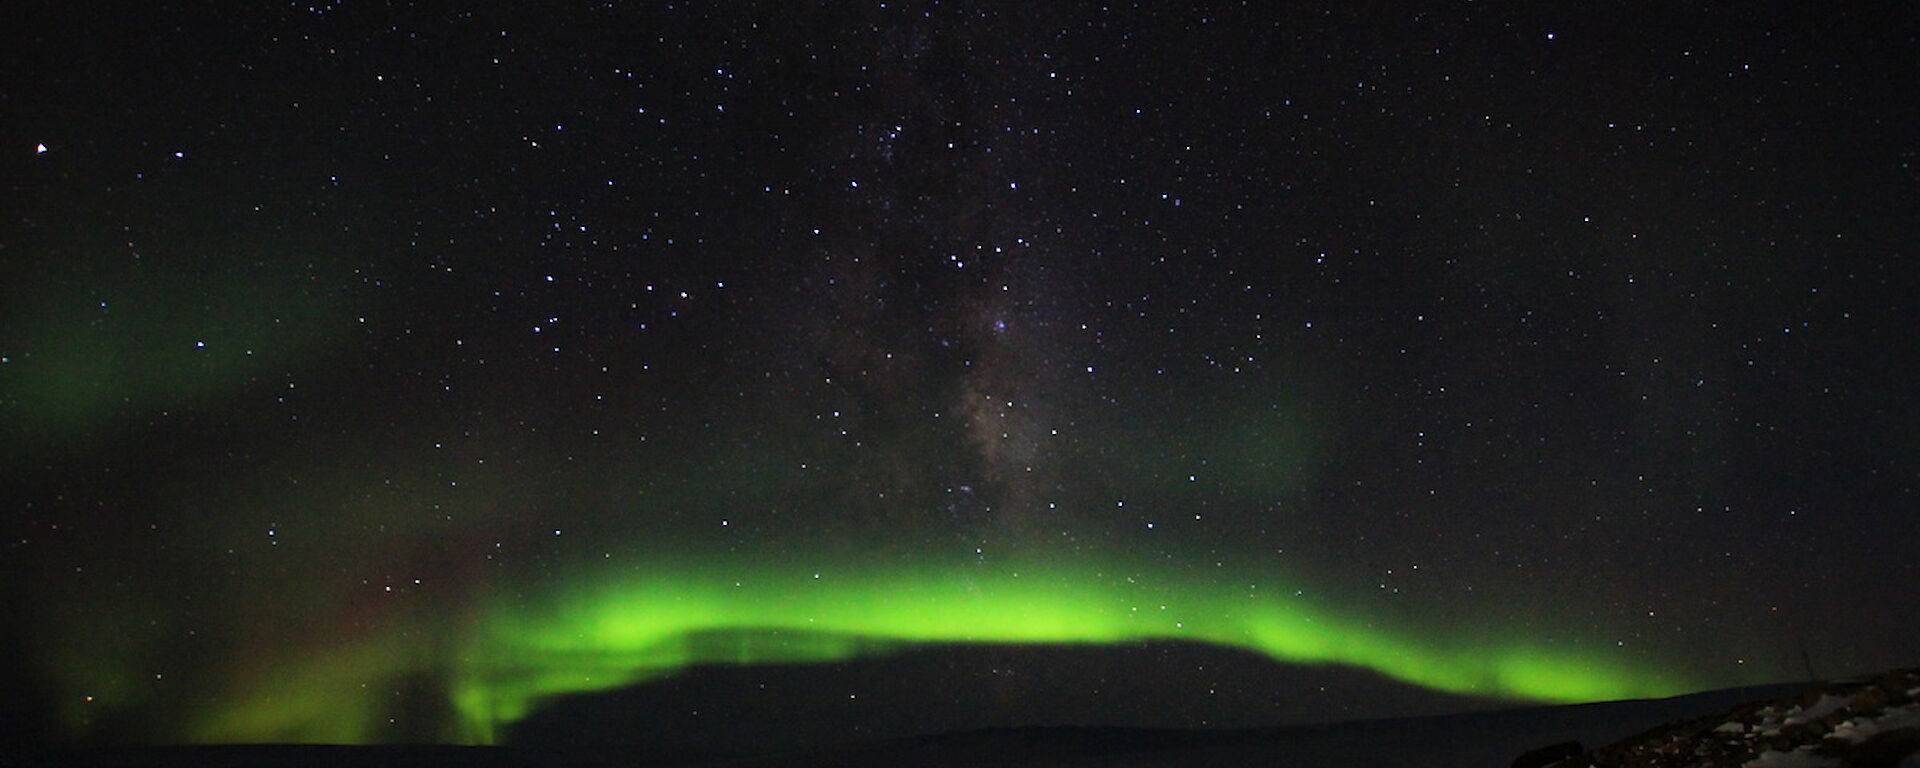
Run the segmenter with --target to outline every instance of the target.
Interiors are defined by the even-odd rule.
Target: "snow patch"
[[[1785,724],[1790,725],[1807,722],[1819,719],[1840,709],[1848,703],[1848,698],[1829,694],[1823,694],[1819,701],[1812,706],[1786,718]]]
[[[1769,750],[1764,752],[1754,759],[1744,764],[1744,768],[1837,768],[1841,765],[1838,761],[1814,754],[1812,745],[1805,745],[1788,752]]]
[[[1920,729],[1920,703],[1886,709],[1873,718],[1868,719],[1854,718],[1836,725],[1830,737],[1856,744],[1861,743],[1878,734],[1897,730]]]

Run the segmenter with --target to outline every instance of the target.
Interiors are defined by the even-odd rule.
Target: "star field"
[[[553,701],[738,666],[916,662],[931,644],[1200,645],[1285,664],[1349,666],[1419,691],[1512,703],[1648,696],[1912,665],[1920,474],[1911,405],[1915,280],[1904,259],[1920,237],[1915,15],[1897,7],[1652,6],[1642,12],[1563,5],[880,3],[567,4],[513,10],[333,2],[238,7],[154,5],[115,14],[29,2],[0,12],[8,41],[0,109],[0,412],[4,566],[16,607],[0,636],[15,741],[503,741]],[[1169,651],[1150,675],[1195,702],[1236,685],[1209,656]],[[1299,684],[1222,708],[1244,725],[1290,722],[1326,688]],[[1327,709],[1362,718],[1451,707],[1409,694]],[[1101,671],[1021,694],[1086,702]],[[796,711],[858,696],[832,684],[792,695]]]

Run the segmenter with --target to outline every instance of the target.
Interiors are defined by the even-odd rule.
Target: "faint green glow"
[[[378,640],[301,653],[298,658],[247,670],[241,688],[227,693],[211,716],[203,717],[190,731],[189,740],[207,743],[269,742],[358,744],[382,742],[381,722],[395,706],[390,686],[393,680],[425,661],[401,639],[385,638]]]
[[[133,256],[119,261],[85,249],[72,253],[57,250],[40,254],[44,263],[62,265],[27,277],[0,291],[7,309],[0,313],[0,349],[8,360],[0,380],[14,402],[0,416],[0,424],[38,438],[67,439],[86,436],[118,418],[214,402],[234,392],[273,386],[263,379],[348,336],[355,316],[341,298],[312,289],[321,270],[308,250],[285,242],[254,242],[228,237],[197,239],[169,250],[192,254],[191,269],[168,264],[158,256],[150,265]]]

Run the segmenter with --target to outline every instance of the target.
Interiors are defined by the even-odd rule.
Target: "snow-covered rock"
[[[1795,697],[1745,704],[1721,714],[1670,724],[1556,764],[1562,768],[1851,768],[1858,766],[1920,767],[1920,669],[1904,669],[1867,679],[1830,683]]]

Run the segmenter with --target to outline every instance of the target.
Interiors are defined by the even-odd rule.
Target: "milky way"
[[[1472,706],[1647,696],[1912,664],[1918,529],[1911,245],[1919,240],[1911,18],[1897,10],[1441,8],[1253,3],[1130,9],[1071,3],[891,3],[444,10],[318,3],[223,13],[156,7],[104,20],[9,2],[0,164],[9,203],[0,224],[0,568],[15,602],[0,632],[5,739],[33,744],[197,741],[502,742],[571,701],[734,672],[900,662],[918,681],[977,673],[924,661],[926,648],[1044,646],[1081,660],[1137,648],[1198,647],[1299,674],[1236,705],[1248,725],[1295,723],[1357,674],[1394,693],[1326,709],[1359,718]],[[1151,678],[1173,712],[1233,686],[1219,664],[1181,650],[1085,679]],[[1112,723],[1090,683],[1062,679],[1033,698],[1083,704],[1073,722]],[[850,696],[830,678],[778,703],[793,712]]]

